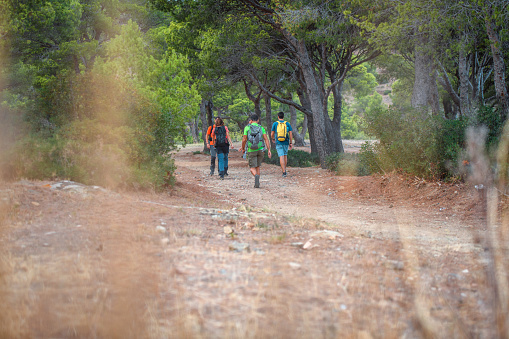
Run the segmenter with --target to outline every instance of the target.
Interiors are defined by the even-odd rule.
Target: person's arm
[[[270,159],[271,157],[271,153],[270,144],[267,134],[263,134],[263,136],[267,150],[268,150],[268,155]]]
[[[275,141],[275,132],[273,129],[271,132],[271,138],[274,143]]]
[[[226,137],[229,143],[231,149],[234,149],[233,144],[231,138],[229,134],[229,131],[227,127],[225,127],[226,133]]]
[[[240,149],[239,147],[239,152],[243,152],[243,154],[245,150],[245,146],[247,141],[247,135],[243,135],[242,144]]]
[[[210,135],[211,135],[212,142],[214,143],[214,147],[216,143],[215,137],[216,139],[215,130],[215,126],[214,126],[211,131]]]
[[[292,131],[289,131],[289,149],[292,149],[293,147],[293,135]]]
[[[207,130],[206,137],[206,145],[209,150],[210,148],[210,143],[209,139],[211,128],[210,126]]]

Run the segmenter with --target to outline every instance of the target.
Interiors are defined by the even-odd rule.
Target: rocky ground
[[[176,154],[178,184],[165,193],[135,192],[116,192],[65,181],[45,182],[24,181],[0,184],[0,337],[17,338],[299,338],[418,338],[430,334],[441,338],[468,337],[493,338],[495,333],[491,286],[485,278],[486,259],[484,247],[478,243],[486,229],[483,203],[477,191],[469,185],[437,183],[394,175],[363,177],[339,177],[319,168],[290,168],[288,178],[282,178],[278,166],[262,165],[261,189],[255,189],[245,161],[236,151],[230,154],[230,175],[224,180],[208,175],[209,157],[199,153],[201,146],[185,148]],[[356,151],[358,144],[346,144],[347,151]]]

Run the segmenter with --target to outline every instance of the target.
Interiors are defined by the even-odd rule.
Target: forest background
[[[293,1],[205,0],[198,1],[136,0],[38,0],[22,1],[0,0],[0,171],[4,179],[28,178],[33,179],[65,178],[84,183],[115,187],[160,189],[174,182],[174,165],[169,152],[186,143],[203,141],[203,135],[215,116],[223,116],[236,140],[252,113],[259,114],[266,129],[275,120],[278,110],[288,113],[297,146],[310,142],[310,161],[339,172],[346,167],[358,175],[397,170],[421,177],[445,180],[462,180],[473,162],[466,152],[466,130],[472,130],[471,137],[484,146],[494,163],[509,111],[507,68],[506,61],[509,57],[509,3],[503,0],[455,1],[408,0]],[[358,155],[346,159],[342,142],[344,138],[377,140],[365,144]],[[382,83],[391,87],[381,94],[390,95],[390,106],[385,105],[375,88]],[[292,158],[309,156],[295,153]]]

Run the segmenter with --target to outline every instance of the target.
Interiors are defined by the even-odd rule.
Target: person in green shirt
[[[260,188],[260,169],[264,154],[264,149],[267,148],[269,158],[271,158],[270,142],[265,129],[259,124],[259,118],[255,113],[250,117],[249,124],[244,129],[241,149],[240,147],[239,152],[247,152],[247,157],[250,170],[255,179],[254,188]]]

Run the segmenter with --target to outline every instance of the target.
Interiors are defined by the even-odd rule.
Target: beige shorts
[[[261,166],[264,155],[264,152],[261,150],[257,151],[249,152],[247,153],[248,163],[250,168],[260,167]]]

